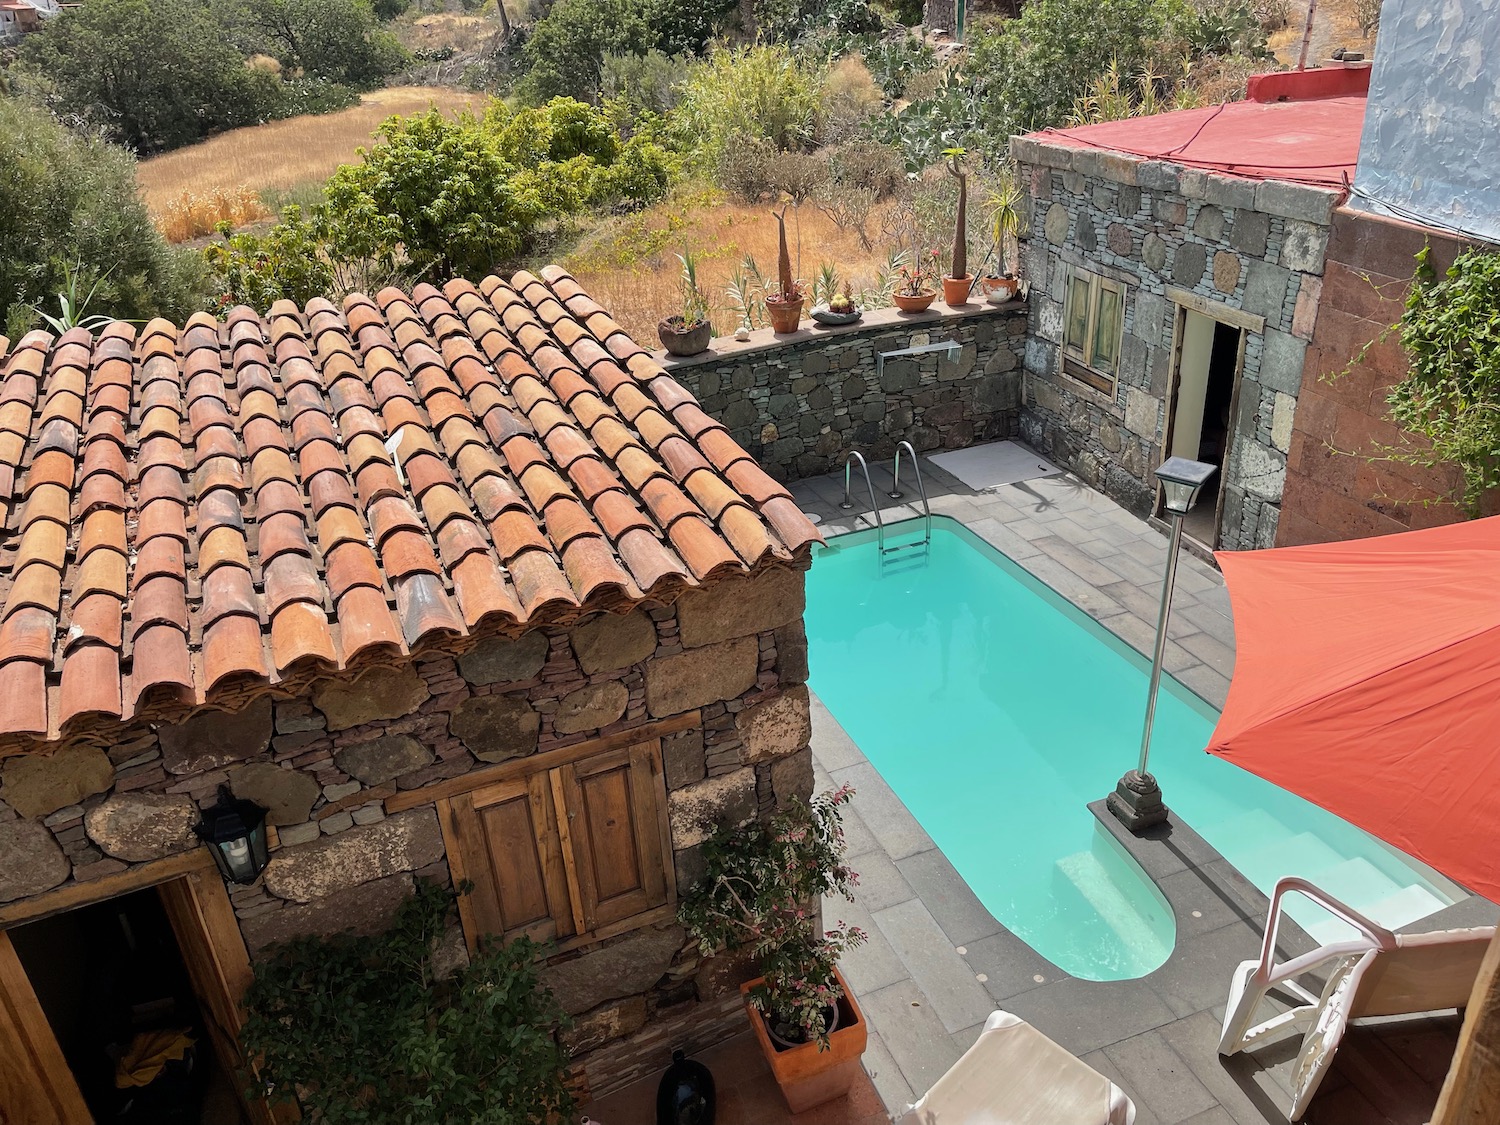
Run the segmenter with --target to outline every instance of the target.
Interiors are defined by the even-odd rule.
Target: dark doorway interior
[[[245,1125],[232,1075],[225,1073],[215,1057],[173,930],[155,890],[144,890],[22,926],[10,932],[14,947],[96,1122],[127,1125]],[[138,1085],[126,1082],[125,1075],[134,1075]]]
[[[1231,413],[1241,340],[1241,329],[1219,322],[1214,327],[1204,398],[1204,407],[1197,459],[1216,466],[1220,470],[1185,519],[1183,532],[1207,546],[1215,547],[1218,500],[1222,490],[1228,448],[1233,429]]]

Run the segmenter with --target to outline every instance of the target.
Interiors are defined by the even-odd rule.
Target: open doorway
[[[1216,546],[1228,453],[1233,431],[1233,414],[1243,357],[1244,330],[1191,309],[1181,308],[1171,410],[1168,422],[1168,455],[1184,457],[1213,465],[1219,470],[1202,492],[1184,520],[1184,534],[1211,550]]]
[[[51,916],[6,931],[13,950],[93,1121],[132,1125],[247,1125],[236,1075],[229,1072],[212,1040],[211,1015],[197,997],[191,974],[159,889],[148,888]]]

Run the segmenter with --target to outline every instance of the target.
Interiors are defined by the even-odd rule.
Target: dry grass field
[[[213,229],[212,199],[243,200],[245,193],[288,192],[300,186],[325,180],[341,164],[355,161],[358,147],[369,144],[376,127],[389,116],[419,113],[433,106],[453,115],[466,108],[480,112],[490,99],[484,95],[440,87],[393,87],[364,94],[360,105],[328,115],[309,115],[231,131],[198,144],[141,162],[137,176],[147,205],[171,236],[189,238]],[[168,219],[189,212],[197,217],[191,222]],[[223,214],[232,221],[244,221],[239,214]]]
[[[691,251],[698,256],[699,282],[713,309],[712,317],[717,335],[731,333],[738,323],[725,290],[731,275],[748,254],[753,256],[763,274],[774,280],[777,256],[777,227],[769,205],[750,206],[721,200],[715,192],[681,192],[645,211],[605,222],[562,260],[584,287],[638,340],[648,344],[656,340],[656,326],[662,318],[680,312],[679,281],[682,268],[675,254]],[[840,230],[811,203],[802,206],[799,255],[796,224],[789,210],[787,222],[794,272],[810,285],[824,262],[835,263],[841,277],[852,281],[856,289],[873,284],[891,249],[881,243],[879,213],[867,223],[874,249],[866,251],[854,230]]]

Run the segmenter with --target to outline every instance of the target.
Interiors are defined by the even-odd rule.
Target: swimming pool
[[[1149,665],[1142,656],[955,521],[936,518],[929,551],[904,551],[882,563],[871,532],[840,536],[818,551],[809,577],[806,622],[812,660],[810,685],[996,919],[1070,975],[1096,980],[1126,979],[1149,972],[1167,959],[1175,939],[1175,922],[1163,897],[1085,806],[1107,794],[1137,759]],[[1282,875],[1302,875],[1388,926],[1402,925],[1454,901],[1453,895],[1397,851],[1317,807],[1203,751],[1217,717],[1215,710],[1167,676],[1157,710],[1151,762],[1168,805],[1264,892]],[[1297,903],[1292,915],[1321,941],[1340,938],[1350,931],[1317,907]]]

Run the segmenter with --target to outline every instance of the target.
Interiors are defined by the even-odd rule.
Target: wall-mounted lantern
[[[252,802],[234,798],[227,786],[220,785],[217,804],[202,811],[202,818],[193,830],[206,842],[223,877],[235,883],[246,885],[254,883],[269,863],[265,823],[266,811]]]

